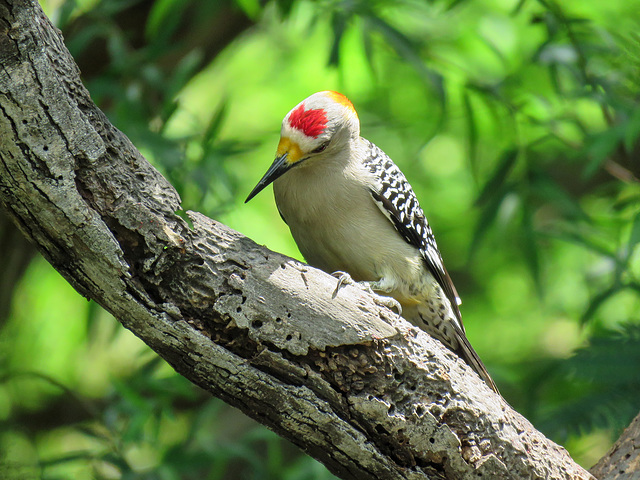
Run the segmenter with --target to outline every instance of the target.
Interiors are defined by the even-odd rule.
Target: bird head
[[[293,108],[282,121],[281,136],[274,162],[246,199],[246,203],[272,182],[292,168],[310,162],[320,161],[336,151],[352,138],[359,136],[359,122],[357,114],[352,104],[345,95],[333,91],[323,91],[311,95]]]

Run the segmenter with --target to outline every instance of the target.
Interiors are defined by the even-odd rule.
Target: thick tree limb
[[[335,278],[259,246],[235,231],[191,211],[192,229],[174,212],[180,207],[178,194],[93,104],[61,39],[34,1],[17,0],[0,4],[0,200],[21,229],[79,292],[97,301],[165,359],[182,375],[293,441],[344,479],[498,478],[583,479],[594,478],[571,460],[566,451],[539,433],[443,346],[384,308],[358,286],[346,286],[334,300]]]
[[[592,474],[601,480],[632,480],[640,478],[640,414],[638,414],[605,456],[594,466],[590,469]]]
[[[171,45],[164,56],[154,59],[154,65],[162,70],[163,75],[168,75],[188,56],[197,53],[200,57],[194,75],[208,65],[217,54],[254,23],[230,0],[218,0],[214,2],[187,2],[180,6],[180,22],[172,32],[163,31],[164,41]],[[109,23],[108,29],[119,28],[122,37],[127,39],[129,47],[136,50],[149,48],[149,40],[143,28],[157,0],[139,0],[121,5],[123,9],[112,17],[101,11],[112,0],[103,0],[91,10],[73,18],[65,27],[64,34],[71,42],[86,33],[87,27],[92,22]],[[34,246],[29,243],[4,212],[0,212],[0,273],[0,326],[8,314],[15,287],[36,253]],[[109,68],[113,60],[108,49],[106,36],[97,34],[75,59],[82,72],[82,78],[87,81]],[[146,93],[158,102],[158,92]],[[112,98],[103,96],[103,101],[110,102]]]

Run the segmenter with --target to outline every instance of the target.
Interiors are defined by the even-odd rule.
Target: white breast
[[[397,296],[406,298],[411,296],[407,290],[424,276],[424,264],[418,250],[405,241],[375,203],[368,187],[373,184],[370,173],[357,158],[318,157],[293,168],[273,183],[276,202],[301,252],[309,264],[330,273],[337,271],[346,271],[357,281],[383,281],[392,291],[397,290]]]

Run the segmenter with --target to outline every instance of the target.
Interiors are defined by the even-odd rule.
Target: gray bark
[[[590,470],[592,474],[601,480],[636,480],[640,479],[640,414],[638,414],[607,453]]]
[[[292,259],[270,251],[234,231],[198,213],[190,212],[191,226],[175,214],[181,202],[173,187],[149,164],[93,104],[59,35],[34,1],[0,1],[0,202],[22,231],[80,293],[97,301],[188,379],[286,437],[345,479],[493,478],[498,479],[588,479],[594,477],[572,461],[565,450],[544,437],[442,345],[380,305],[358,285],[346,286],[333,298],[336,279]]]

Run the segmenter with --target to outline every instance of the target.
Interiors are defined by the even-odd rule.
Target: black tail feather
[[[500,395],[500,393],[495,383],[489,374],[480,358],[471,345],[463,331],[459,327],[456,322],[452,322],[456,333],[458,347],[455,351],[468,365],[472,367],[491,389]]]

